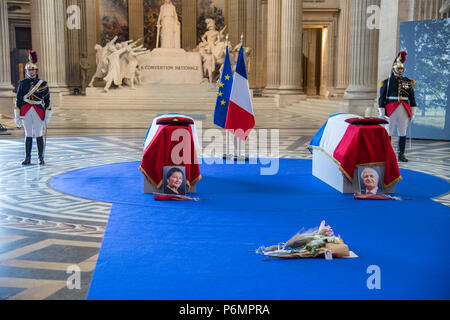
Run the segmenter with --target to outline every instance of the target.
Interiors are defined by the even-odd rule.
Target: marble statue
[[[135,84],[139,84],[140,69],[137,57],[150,51],[142,47],[144,45],[136,46],[141,39],[133,42],[133,40],[124,41],[120,43],[114,43],[118,39],[115,38],[102,48],[98,43],[95,47],[97,52],[97,69],[96,73],[93,77],[89,86],[92,86],[95,78],[102,78],[106,83],[103,91],[108,92],[112,84],[114,84],[120,88],[121,88],[124,82],[133,89],[135,88]]]
[[[157,23],[157,41],[156,48],[160,47],[159,46],[159,40],[162,48],[181,48],[180,38],[181,40],[180,24],[176,10],[175,6],[173,5],[171,0],[165,0],[164,4],[160,7],[160,11]]]
[[[123,77],[120,71],[120,55],[126,51],[128,47],[121,47],[120,45],[115,47],[109,47],[105,59],[106,64],[108,67],[107,74],[104,78],[106,84],[104,88],[105,92],[108,92],[110,87],[113,82],[120,88],[122,87],[122,81]]]
[[[237,62],[239,51],[242,45],[240,43],[234,47],[230,52],[230,58],[232,65],[236,66],[235,65]],[[252,49],[248,47],[244,47],[243,51],[244,53],[244,58],[246,66],[247,73],[249,73],[251,69],[250,59],[249,58],[252,52]]]
[[[225,57],[227,42],[223,40],[225,38],[224,34],[226,26],[220,31],[216,30],[215,20],[208,18],[204,20],[208,29],[202,37],[200,42],[194,51],[198,51],[202,57],[203,67],[204,73],[207,74],[210,83],[213,83],[213,78],[216,74],[217,66],[221,66],[223,64]]]
[[[135,89],[135,84],[139,84],[139,80],[140,72],[138,56],[148,53],[151,50],[146,50],[142,45],[136,48],[128,47],[127,51],[124,53],[123,58],[124,63],[120,64],[123,68],[121,72],[128,85],[133,89]]]
[[[97,44],[95,45],[96,55],[96,61],[97,67],[96,71],[87,87],[92,87],[96,78],[102,78],[106,76],[107,67],[105,64],[105,58],[109,47],[113,46],[119,37],[115,36],[114,38],[103,47]]]

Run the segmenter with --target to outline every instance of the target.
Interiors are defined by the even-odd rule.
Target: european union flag
[[[227,116],[228,110],[229,101],[233,82],[233,73],[232,69],[228,49],[227,45],[225,59],[221,76],[214,114],[214,124],[215,124],[225,129],[225,124]]]

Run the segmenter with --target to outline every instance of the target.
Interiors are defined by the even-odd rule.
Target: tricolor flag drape
[[[365,125],[361,124],[357,125],[348,123],[346,120],[352,118],[362,118],[361,116],[350,114],[341,113],[341,114],[330,115],[328,119],[318,132],[314,136],[308,147],[310,151],[317,149],[323,152],[331,158],[339,167],[339,169],[350,182],[353,182],[353,175],[355,167],[360,166],[385,166],[384,177],[384,188],[388,188],[402,179],[401,177],[395,153],[392,147],[387,130],[382,125]]]
[[[229,101],[233,82],[233,73],[232,69],[229,55],[228,46],[226,46],[226,51],[225,60],[223,66],[217,97],[214,114],[214,124],[215,124],[225,129],[225,126],[228,110]]]
[[[228,108],[228,111],[226,119],[225,128],[242,140],[246,140],[251,130],[255,125],[255,121],[247,74],[244,57],[243,46],[241,46],[236,66]]]
[[[199,164],[196,151],[199,147],[199,142],[193,118],[185,115],[174,113],[160,115],[154,119],[151,124],[146,135],[142,160],[139,169],[153,186],[158,190],[163,184],[163,170],[164,166],[184,166],[186,170],[186,184],[190,187],[201,179]],[[181,157],[178,159],[174,159],[173,149],[175,148],[181,151],[174,154]],[[180,159],[183,161],[179,164]]]

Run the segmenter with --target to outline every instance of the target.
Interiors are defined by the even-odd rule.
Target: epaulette
[[[380,88],[383,87],[387,79],[386,79],[382,81],[381,80],[380,87]]]
[[[411,79],[411,86],[414,86],[415,84],[415,80],[413,79]]]

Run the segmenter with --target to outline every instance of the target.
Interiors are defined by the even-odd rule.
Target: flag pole
[[[230,135],[229,131],[225,129],[226,133],[226,148],[225,152],[223,156],[224,161],[225,160],[232,156],[230,153]],[[229,36],[228,32],[226,35],[226,48],[228,48]],[[221,79],[222,75],[222,73],[220,76]],[[224,71],[223,69],[222,72]]]
[[[242,141],[242,140],[236,137],[237,143],[237,155],[234,157],[236,161],[243,161],[248,162],[249,160],[249,159],[246,155],[245,144],[246,146],[246,141]],[[241,33],[240,40],[240,49],[244,48],[243,47],[244,41],[244,35],[245,34]],[[242,156],[242,148],[243,146],[244,153]]]

